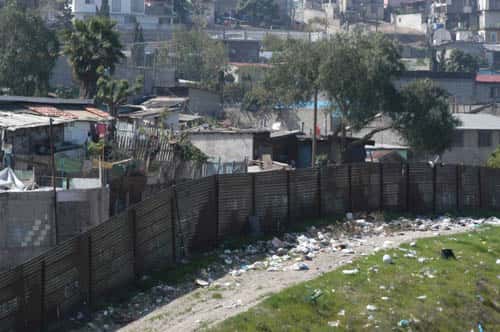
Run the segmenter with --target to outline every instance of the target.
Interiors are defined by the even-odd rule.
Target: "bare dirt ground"
[[[396,247],[405,242],[410,242],[420,238],[452,234],[472,230],[474,225],[466,225],[436,232],[428,230],[422,231],[413,230],[382,235],[368,235],[358,239],[351,239],[349,243],[353,253],[338,251],[334,252],[326,250],[318,252],[317,256],[311,261],[306,261],[309,270],[296,271],[292,270],[270,272],[265,270],[250,270],[238,276],[227,275],[213,282],[209,288],[199,288],[178,298],[167,304],[158,308],[140,319],[121,328],[120,331],[195,331],[204,329],[246,310],[255,305],[270,295],[295,284],[318,277],[322,274],[335,269],[359,257],[370,254],[380,248]],[[296,262],[292,260],[286,263],[291,266]]]

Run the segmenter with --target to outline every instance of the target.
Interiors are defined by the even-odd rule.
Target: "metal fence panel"
[[[259,173],[255,175],[255,196],[256,214],[259,220],[262,230],[267,233],[271,233],[278,232],[288,221],[288,198],[287,177],[287,173],[283,171],[275,171],[271,172]]]
[[[289,193],[290,215],[291,221],[294,222],[304,218],[320,217],[320,202],[319,179],[318,180],[319,173],[319,169],[297,169],[299,170],[289,171]]]
[[[218,175],[218,224],[218,238],[222,239],[230,235],[237,235],[242,234],[245,230],[248,222],[248,218],[253,212],[253,182],[251,174],[228,174],[228,175]]]

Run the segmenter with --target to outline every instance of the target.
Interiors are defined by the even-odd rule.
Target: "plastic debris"
[[[383,263],[386,264],[393,264],[393,261],[391,256],[387,254],[386,253],[383,257]]]
[[[195,282],[198,286],[205,287],[209,286],[209,282],[201,279],[196,279]]]
[[[308,265],[302,262],[301,262],[294,264],[292,267],[293,270],[298,271],[309,270],[309,269]]]
[[[376,311],[377,309],[378,308],[374,305],[370,304],[366,306],[366,309],[369,311]]]
[[[403,319],[404,320],[400,320],[398,323],[398,326],[401,327],[406,328],[404,327],[409,327],[410,323],[409,320]]]
[[[343,270],[343,272],[342,270],[343,274],[349,275],[353,275],[358,273],[360,271],[357,269],[352,269],[348,270]]]

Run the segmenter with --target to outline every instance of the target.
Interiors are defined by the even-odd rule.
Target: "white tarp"
[[[8,167],[0,171],[0,190],[23,190],[25,187],[24,183],[20,180],[17,177],[12,169]]]

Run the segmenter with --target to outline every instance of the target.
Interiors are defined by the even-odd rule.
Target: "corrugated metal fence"
[[[440,212],[456,210],[485,209],[494,210],[500,209],[500,170],[475,167],[449,165],[432,168],[425,164],[375,164],[365,163],[339,166],[320,169],[308,169],[251,174],[218,175],[190,181],[166,189],[152,196],[87,232],[65,242],[12,270],[0,274],[0,331],[41,331],[49,322],[59,320],[78,305],[91,305],[99,299],[127,284],[151,269],[166,266],[195,251],[206,251],[228,237],[249,232],[248,220],[251,215],[258,218],[262,232],[269,233],[284,231],[289,226],[306,218],[325,217],[348,211],[386,210],[420,212]]]

